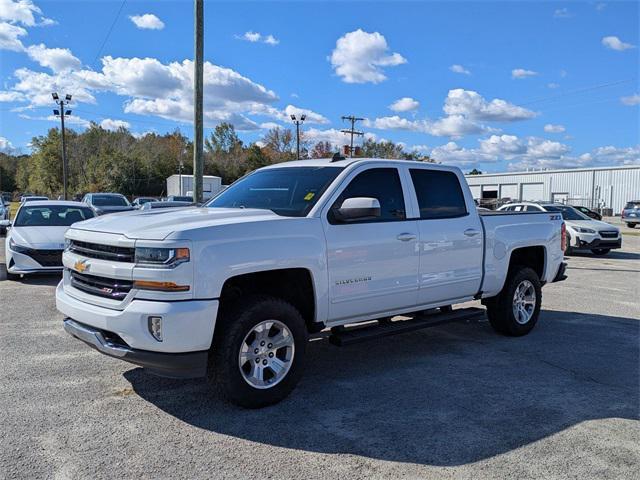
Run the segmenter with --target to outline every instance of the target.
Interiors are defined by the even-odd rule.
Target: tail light
[[[565,251],[567,246],[566,237],[566,226],[564,222],[561,225],[561,249],[563,252]]]

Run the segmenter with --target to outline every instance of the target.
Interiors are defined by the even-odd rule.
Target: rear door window
[[[416,193],[420,212],[420,219],[433,219],[452,218],[464,216],[468,214],[462,189],[457,176],[453,172],[423,169],[409,169]]]

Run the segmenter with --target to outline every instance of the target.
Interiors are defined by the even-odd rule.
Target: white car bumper
[[[124,342],[123,346],[132,350],[170,354],[207,351],[211,346],[218,308],[218,300],[196,300],[165,302],[133,299],[123,310],[116,310],[82,302],[65,292],[63,282],[60,282],[56,290],[56,306],[65,316],[82,325],[109,334],[115,334]],[[162,317],[162,341],[156,340],[149,330],[149,316]]]
[[[7,269],[10,273],[17,274],[42,273],[52,273],[61,272],[63,269],[63,265],[50,267],[43,266],[31,257],[21,253],[16,252],[12,251],[7,251],[8,254],[6,260]]]

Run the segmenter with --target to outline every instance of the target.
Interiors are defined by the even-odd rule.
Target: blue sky
[[[220,121],[232,121],[246,142],[258,141],[272,125],[289,126],[288,114],[307,112],[304,134],[311,143],[322,140],[343,144],[341,115],[354,114],[366,119],[359,127],[375,139],[389,139],[466,170],[494,171],[640,163],[639,116],[639,2],[221,2],[205,1],[205,134]],[[135,133],[172,131],[177,127],[191,137],[192,1],[62,1],[0,0],[0,148],[27,152],[30,139],[56,125],[50,91],[74,94],[70,126],[81,131],[91,120],[111,129],[123,125]]]

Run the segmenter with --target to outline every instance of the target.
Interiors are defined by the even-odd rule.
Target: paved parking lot
[[[569,280],[544,288],[543,310],[539,324],[529,336],[516,339],[495,335],[486,321],[450,325],[343,348],[332,347],[325,341],[311,342],[307,373],[293,395],[279,405],[258,411],[242,410],[221,402],[203,382],[170,380],[149,376],[141,369],[103,356],[64,334],[53,298],[57,277],[39,277],[18,282],[0,281],[0,478],[435,478],[637,478],[640,461],[639,341],[640,337],[640,235],[624,235],[624,249],[601,258],[585,255],[569,257]]]

